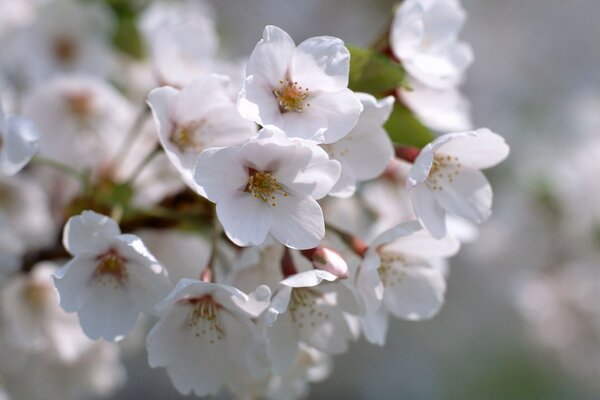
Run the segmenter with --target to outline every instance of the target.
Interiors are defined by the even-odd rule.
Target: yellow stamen
[[[278,101],[280,110],[282,113],[289,112],[301,112],[304,110],[305,102],[309,95],[309,89],[299,86],[297,82],[293,82],[286,78],[285,81],[280,81],[281,86],[277,89],[273,90],[273,93]],[[310,104],[306,102],[306,106],[310,106]]]

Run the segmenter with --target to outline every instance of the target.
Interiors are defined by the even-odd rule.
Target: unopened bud
[[[326,271],[336,276],[340,279],[344,279],[348,277],[348,266],[346,262],[340,254],[334,250],[326,247],[317,247],[317,248],[306,250],[302,252],[307,258],[311,260],[314,268]]]

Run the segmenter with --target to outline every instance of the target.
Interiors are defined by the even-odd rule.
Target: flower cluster
[[[46,388],[21,387],[15,376],[49,370],[45,378],[51,383],[56,373],[77,381],[77,385],[52,389],[56,399],[111,392],[123,378],[118,352],[137,351],[144,336],[149,366],[165,368],[175,388],[182,394],[211,395],[226,389],[239,398],[297,398],[306,395],[307,383],[327,377],[333,355],[344,353],[361,334],[372,344],[384,345],[390,316],[408,320],[431,319],[443,306],[449,258],[459,251],[461,241],[476,239],[477,226],[491,216],[492,188],[480,170],[499,164],[510,151],[501,136],[485,128],[471,130],[466,101],[455,91],[473,57],[469,47],[456,39],[466,15],[457,0],[407,0],[398,7],[387,35],[370,49],[347,47],[341,39],[327,36],[312,37],[298,44],[281,28],[268,26],[243,67],[220,57],[213,13],[201,2],[158,3],[140,11],[137,31],[150,54],[141,63],[127,47],[111,48],[110,39],[120,21],[111,18],[110,10],[66,0],[51,0],[1,38],[0,73],[9,86],[2,96],[14,117],[0,116],[0,332],[0,361],[12,354],[37,361],[16,366],[0,364],[0,384],[20,398],[38,399]]]

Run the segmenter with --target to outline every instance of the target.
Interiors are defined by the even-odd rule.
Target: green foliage
[[[405,74],[401,65],[393,61],[389,58],[371,49],[348,46],[351,55],[350,66],[350,71],[349,88],[354,91],[365,92],[377,96],[393,90],[403,85]]]
[[[396,102],[390,117],[384,126],[393,142],[397,144],[422,148],[429,143],[435,138],[431,131],[427,128],[414,116],[410,110],[400,103]]]

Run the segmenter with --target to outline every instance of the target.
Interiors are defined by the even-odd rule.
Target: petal
[[[211,111],[216,108],[233,105],[233,101],[230,97],[228,89],[230,78],[224,75],[211,74],[200,78],[187,85],[180,91],[178,96],[174,99],[172,109],[172,116],[178,123],[184,123],[197,120],[210,115]]]
[[[69,218],[65,226],[63,234],[63,243],[65,247],[71,254],[76,255],[87,253],[99,253],[108,248],[115,236],[121,233],[118,224],[113,220],[106,216],[88,210],[83,212],[79,215]]]
[[[439,310],[443,304],[446,287],[445,279],[440,270],[424,262],[420,264],[414,263],[396,267],[401,271],[399,280],[391,284],[386,285],[383,299],[385,306],[395,317],[410,320],[420,320],[432,318]]]
[[[407,185],[407,189],[410,191],[413,187],[422,183],[428,178],[432,167],[434,155],[434,147],[439,139],[437,139],[433,142],[428,144],[420,151],[411,168],[408,174]]]
[[[54,273],[54,283],[59,295],[61,307],[67,312],[74,312],[80,310],[88,301],[90,294],[89,288],[94,270],[96,261],[92,258],[82,256],[76,257]]]
[[[316,286],[322,282],[323,280],[331,282],[337,280],[337,276],[329,272],[322,270],[309,270],[292,275],[281,281],[280,283],[285,286],[292,287],[312,287]]]
[[[436,198],[430,189],[424,184],[414,187],[409,191],[409,195],[414,212],[421,223],[434,237],[440,239],[446,236],[445,217],[444,209],[438,205]]]
[[[387,244],[384,245],[384,251],[390,251],[402,254],[406,254],[418,256],[425,258],[438,257],[450,257],[456,254],[460,248],[460,242],[455,238],[448,236],[441,239],[436,239],[427,230],[418,230],[408,235],[400,237]]]
[[[126,288],[121,286],[105,285],[96,282],[89,288],[90,294],[87,304],[80,309],[78,313],[81,326],[85,334],[92,339],[96,340],[100,338],[103,338],[109,341],[116,341],[120,340],[132,330],[135,324],[139,314],[139,310],[132,300]]]
[[[206,192],[206,198],[213,202],[218,202],[221,197],[229,194],[234,191],[243,190],[247,184],[248,179],[248,175],[246,171],[236,158],[239,148],[234,146],[219,148],[210,148],[205,150],[198,156],[194,172],[194,181]]]
[[[307,249],[316,247],[324,237],[325,230],[322,210],[317,202],[311,198],[291,195],[280,200],[276,206],[270,208],[273,218],[273,222],[270,233],[280,242],[289,247],[297,249]]]
[[[361,317],[360,322],[361,328],[366,340],[370,343],[375,345],[384,346],[388,329],[389,321],[388,313],[385,309],[381,308],[377,311],[368,313]]]
[[[246,68],[246,75],[257,75],[274,83],[276,83],[285,78],[295,48],[295,44],[289,35],[284,31],[277,27],[269,25],[264,28],[263,37],[257,44],[250,56]]]
[[[268,346],[267,349],[269,358],[272,362],[272,366],[274,374],[281,374],[287,371],[294,360],[298,351],[298,337],[296,329],[289,312],[279,316],[277,320],[267,331]]]
[[[167,366],[179,360],[185,356],[186,351],[185,344],[187,340],[188,318],[188,311],[185,306],[179,306],[172,310],[158,321],[150,331],[146,339],[146,346],[148,353],[148,363],[153,368]]]
[[[268,81],[259,76],[251,75],[244,81],[242,89],[239,94],[237,104],[238,111],[241,116],[246,119],[261,125],[273,125],[279,127],[283,125],[282,115],[279,108],[279,104],[276,97],[273,92],[275,87]]]
[[[288,188],[293,190],[296,193],[301,193],[306,196],[309,196],[315,199],[321,199],[329,193],[340,177],[341,171],[341,164],[336,160],[330,160],[318,161],[305,158],[307,166],[303,168],[300,166],[305,163],[301,155],[296,155],[298,156],[282,169],[276,172],[277,179]],[[318,147],[314,150],[319,150],[326,158],[326,153]],[[299,149],[306,156],[306,152]]]
[[[370,266],[365,265],[361,265],[356,281],[357,289],[363,303],[364,308],[366,312],[374,312],[380,308],[384,292],[384,288],[378,272],[380,262],[380,258],[377,256],[378,265],[371,269]]]
[[[293,54],[291,73],[292,80],[299,82],[301,86],[305,87],[311,90],[336,91],[342,90],[348,86],[349,68],[350,54],[343,41],[337,38],[326,36],[320,36],[307,39],[298,45]]]
[[[390,38],[390,44],[395,55],[400,59],[411,57],[417,50],[423,39],[425,33],[424,16],[424,10],[420,3],[415,1],[408,1],[402,3],[398,8],[393,20],[391,27]]]
[[[391,243],[413,234],[422,230],[421,225],[416,221],[409,221],[400,224],[382,233],[375,238],[369,247],[375,249],[382,245],[387,245],[385,244]]]
[[[323,133],[323,143],[332,143],[338,141],[355,127],[363,108],[362,104],[356,95],[350,89],[343,89],[336,92],[322,92],[308,98],[310,105],[302,114],[311,115],[320,115],[325,119],[327,128]]]
[[[33,123],[27,119],[16,116],[7,119],[5,126],[6,131],[3,139],[0,135],[0,139],[4,142],[0,147],[0,171],[7,175],[14,175],[24,167],[38,150],[37,140],[39,135]]]
[[[262,244],[266,238],[272,223],[273,219],[270,212],[271,206],[259,199],[253,197],[250,193],[237,191],[221,197],[216,207],[217,215],[229,239],[239,246],[258,245]]]
[[[440,206],[447,212],[469,220],[476,223],[481,223],[491,216],[492,196],[492,190],[490,185],[485,176],[478,170],[463,166],[457,176],[456,174],[451,182],[446,181],[440,190],[433,191],[433,195]]]
[[[352,196],[356,191],[357,179],[353,174],[352,169],[349,165],[345,165],[341,162],[342,168],[340,177],[328,195],[341,198],[348,198]]]
[[[509,148],[504,139],[499,135],[492,132],[486,128],[482,128],[475,131],[454,134],[452,140],[448,141],[437,149],[436,153],[451,155],[459,158],[459,162],[472,168],[481,169],[492,167],[505,159],[509,153]]]

